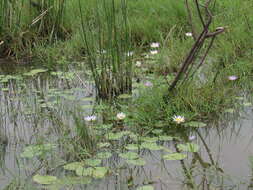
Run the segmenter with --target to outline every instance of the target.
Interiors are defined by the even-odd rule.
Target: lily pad
[[[144,159],[140,158],[133,160],[126,160],[127,163],[137,166],[143,166],[147,163],[146,162]]]
[[[184,124],[190,127],[196,127],[201,128],[199,127],[204,127],[207,125],[205,123],[196,121],[190,121],[192,122],[188,122]]]
[[[154,142],[158,141],[158,137],[142,137],[141,140],[145,142]]]
[[[97,158],[102,159],[107,159],[111,157],[113,155],[109,152],[101,152],[97,154]]]
[[[242,104],[247,107],[249,106],[252,106],[252,103],[250,102],[246,102]]]
[[[144,185],[146,186],[139,187],[135,190],[154,190],[153,186],[149,185]]]
[[[24,158],[31,158],[37,156],[39,156],[45,153],[50,151],[55,148],[56,148],[56,145],[52,144],[43,144],[39,145],[32,145],[25,147],[23,152],[21,153],[21,157]]]
[[[92,177],[97,178],[102,178],[108,173],[108,169],[105,167],[95,167],[92,174]]]
[[[33,76],[39,73],[42,73],[48,71],[45,69],[35,69],[33,70],[32,70],[28,72],[23,74],[23,75],[28,76]]]
[[[86,165],[91,166],[97,166],[101,164],[103,162],[99,159],[86,159],[85,162]]]
[[[133,152],[125,152],[127,153],[123,153],[119,154],[120,157],[125,159],[130,160],[138,159],[139,157],[139,155],[137,153]]]
[[[71,170],[75,171],[77,168],[85,166],[84,165],[84,163],[82,162],[74,162],[67,164],[62,167],[66,170]]]
[[[160,136],[158,137],[160,141],[169,141],[173,140],[173,137],[171,136]]]
[[[93,170],[93,168],[89,167],[90,168],[78,167],[76,170],[76,174],[79,176],[92,176]]]
[[[149,142],[145,142],[141,144],[141,148],[144,148],[150,150],[161,150],[165,147],[156,144],[156,143]]]
[[[38,183],[40,184],[47,185],[52,184],[57,181],[57,177],[53,176],[46,175],[44,176],[37,174],[34,176],[33,175],[33,180]]]
[[[177,145],[177,146],[180,151],[193,152],[198,152],[199,148],[200,147],[196,144],[192,143],[187,143],[185,144],[181,144]]]
[[[128,150],[138,150],[138,146],[139,148],[138,144],[128,144],[125,148]]]
[[[123,137],[123,134],[121,133],[109,133],[108,135],[108,139],[111,140],[118,140]]]
[[[173,154],[168,154],[163,156],[163,159],[168,160],[182,160],[186,158],[188,156],[186,154],[178,153],[171,153]]]
[[[108,170],[106,167],[98,167],[90,168],[92,167],[86,168],[81,167],[76,170],[76,174],[79,176],[90,176],[96,178],[102,178],[107,174]]]

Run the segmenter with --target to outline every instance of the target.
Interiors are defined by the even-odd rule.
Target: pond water
[[[39,158],[22,158],[23,149],[31,144],[50,143],[57,144],[62,138],[62,125],[69,127],[69,137],[75,137],[74,123],[73,118],[69,114],[78,108],[78,112],[84,116],[92,113],[92,106],[95,100],[93,84],[88,80],[83,82],[80,78],[90,78],[86,74],[77,70],[65,72],[51,72],[30,68],[19,74],[14,74],[5,69],[0,69],[0,119],[0,189],[16,189],[20,183],[25,183],[25,189],[48,189],[50,186],[41,186],[32,181],[32,177],[38,173],[60,177],[69,176],[75,176],[74,172],[64,170],[62,166],[72,156],[66,155],[60,146],[47,159]],[[123,158],[118,156],[120,151],[111,149],[112,156],[107,159],[103,159],[102,166],[110,168],[110,173],[101,179],[94,179],[87,185],[75,185],[71,188],[62,186],[57,189],[116,190],[125,190],[136,189],[144,185],[152,185],[156,190],[169,189],[178,190],[187,189],[191,186],[196,189],[250,189],[253,182],[252,169],[250,158],[253,154],[253,117],[252,105],[248,104],[239,112],[230,111],[231,113],[224,114],[224,121],[220,122],[212,127],[202,128],[192,133],[189,142],[199,145],[200,149],[195,153],[187,152],[187,158],[180,160],[164,160],[163,158],[168,152],[167,150],[177,151],[175,140],[156,142],[165,149],[157,150],[142,149],[134,150],[147,162],[143,167],[130,164]],[[117,147],[125,146],[127,139],[113,142]],[[241,102],[247,102],[246,98],[241,98]],[[16,186],[10,186],[16,182]],[[56,166],[50,168],[45,166]]]

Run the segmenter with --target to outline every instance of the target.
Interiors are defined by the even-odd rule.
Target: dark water
[[[213,127],[199,130],[199,134],[193,133],[196,137],[193,142],[200,145],[200,152],[193,154],[188,153],[188,158],[182,161],[166,161],[161,158],[167,152],[161,151],[145,151],[139,152],[147,164],[143,167],[130,166],[117,156],[114,156],[104,161],[103,165],[118,169],[105,178],[100,180],[95,180],[89,185],[76,186],[72,189],[103,190],[122,190],[135,189],[141,185],[150,184],[157,190],[168,189],[177,190],[190,188],[184,184],[189,179],[186,171],[192,170],[192,180],[198,184],[197,189],[250,189],[252,170],[249,159],[253,152],[253,145],[252,141],[253,133],[253,117],[252,106],[249,105],[239,112],[234,114],[228,113],[221,123]],[[59,116],[64,123],[68,123],[71,127],[74,121],[62,110],[69,109],[74,109],[76,105],[83,107],[82,114],[87,116],[92,112],[92,108],[86,106],[94,103],[94,93],[93,84],[89,82],[77,80],[75,75],[70,79],[67,77],[55,77],[46,73],[42,73],[32,77],[24,77],[21,81],[16,79],[12,79],[7,82],[0,82],[0,143],[0,189],[3,189],[15,179],[20,178],[24,181],[27,180],[31,183],[31,178],[40,169],[41,160],[28,160],[20,158],[20,154],[25,146],[35,143],[42,142],[56,142],[60,135],[59,129],[54,122],[49,119],[51,115]],[[171,149],[175,149],[174,142],[168,142],[163,145]],[[64,170],[60,169],[52,174],[61,176],[65,175]],[[60,161],[54,160],[57,166]],[[38,186],[37,189],[44,189]]]

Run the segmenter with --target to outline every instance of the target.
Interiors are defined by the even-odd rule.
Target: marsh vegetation
[[[166,1],[160,0],[68,0],[1,0],[0,5],[0,168],[0,189],[7,190],[71,189],[102,190],[151,190],[174,189],[211,190],[252,189],[252,146],[252,104],[253,40],[252,32],[253,22],[253,1],[205,0]]]

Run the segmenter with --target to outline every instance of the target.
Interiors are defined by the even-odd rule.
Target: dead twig
[[[206,22],[204,19],[200,9],[200,5],[198,0],[194,0],[197,9],[198,15],[199,18],[202,24],[203,28],[201,32],[192,47],[181,66],[181,67],[177,73],[175,78],[169,87],[168,91],[172,91],[176,86],[181,79],[184,74],[184,78],[183,83],[189,76],[190,72],[194,65],[194,62],[198,56],[201,49],[202,49],[206,39],[211,38],[212,38],[204,54],[200,60],[200,62],[197,67],[198,68],[192,73],[195,73],[200,67],[204,62],[211,48],[212,47],[216,36],[224,32],[224,27],[219,27],[213,32],[209,32],[209,27],[212,22],[213,15],[211,13],[209,9],[209,6],[212,0],[208,0],[206,1],[204,6],[203,7],[205,10],[206,18]],[[188,3],[188,1],[186,0],[186,2],[187,10],[190,11]],[[188,13],[189,16],[193,15],[190,13]],[[190,18],[191,23],[192,22],[192,18]]]

